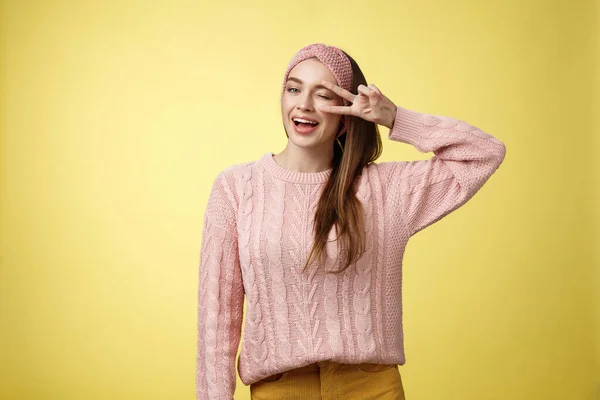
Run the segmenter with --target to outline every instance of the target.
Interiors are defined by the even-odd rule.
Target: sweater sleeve
[[[234,200],[223,171],[214,182],[205,213],[200,256],[198,300],[198,334],[196,368],[196,400],[232,400],[236,385],[236,356],[240,340],[243,309],[244,292],[238,254]]]
[[[434,156],[426,160],[388,163],[393,167],[388,177],[389,188],[396,191],[402,218],[411,236],[465,204],[484,184],[503,162],[506,151],[505,145],[496,138],[465,122],[448,117],[424,114],[397,106],[397,111],[394,123],[389,133],[388,139],[414,145],[420,152],[433,152]]]

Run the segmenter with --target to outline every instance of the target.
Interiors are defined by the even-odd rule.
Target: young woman
[[[241,337],[244,296],[246,300],[244,332],[237,370],[243,383],[250,386],[252,400],[299,399],[362,399],[405,399],[398,366],[405,363],[402,320],[402,259],[408,238],[466,203],[479,190],[501,164],[505,156],[505,144],[476,127],[448,117],[418,113],[395,104],[373,84],[368,84],[356,62],[345,51],[319,43],[304,47],[291,59],[284,77],[281,100],[282,120],[288,140],[285,149],[278,154],[266,153],[260,159],[228,167],[216,176],[205,213],[200,263],[198,308],[197,399],[202,400],[232,399],[236,384],[236,355]],[[422,152],[435,152],[429,160],[374,163],[383,151],[377,124],[390,128],[388,139],[413,145]]]

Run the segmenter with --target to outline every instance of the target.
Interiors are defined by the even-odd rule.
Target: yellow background
[[[406,365],[400,368],[409,400],[533,400],[584,400],[600,398],[600,110],[598,2],[530,0],[324,1],[266,2],[10,0],[2,2],[1,82],[0,399],[81,399],[194,399],[197,281],[203,216],[211,185],[218,171],[232,164],[254,160],[269,151],[280,152],[286,144],[278,103],[282,76],[291,57],[301,46],[318,41],[341,47],[357,60],[367,78],[398,104],[414,110],[463,119],[496,136],[508,146],[504,164],[471,202],[411,239],[404,262]],[[408,145],[387,141],[387,129],[383,128],[385,151],[380,161],[429,158]],[[249,399],[249,389],[238,380],[236,399]]]

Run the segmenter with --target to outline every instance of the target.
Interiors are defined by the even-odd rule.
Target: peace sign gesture
[[[323,106],[319,107],[320,111],[345,115],[352,115],[387,127],[391,129],[393,125],[397,109],[397,106],[378,89],[375,85],[371,84],[367,86],[360,84],[357,89],[359,93],[356,95],[328,81],[323,80],[322,85],[353,104],[350,106]]]

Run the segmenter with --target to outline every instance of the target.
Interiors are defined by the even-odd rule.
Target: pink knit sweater
[[[242,382],[248,385],[273,374],[319,361],[328,360],[344,363],[361,363],[404,364],[402,313],[402,258],[409,238],[467,202],[484,184],[501,164],[505,156],[505,145],[494,137],[464,122],[447,117],[424,114],[398,107],[394,125],[389,134],[389,140],[411,144],[424,153],[432,151],[436,154],[427,160],[372,163],[364,169],[358,185],[357,196],[364,208],[367,240],[366,254],[344,272],[336,275],[325,271],[336,265],[337,248],[334,241],[327,248],[327,266],[310,265],[303,273],[301,268],[313,241],[313,218],[321,191],[331,172],[301,173],[283,168],[267,153],[257,160],[228,167],[216,177],[205,212],[202,245],[200,252],[196,387],[198,400],[232,399],[236,384],[236,355],[241,337],[244,295],[246,298],[246,312],[238,371]]]

